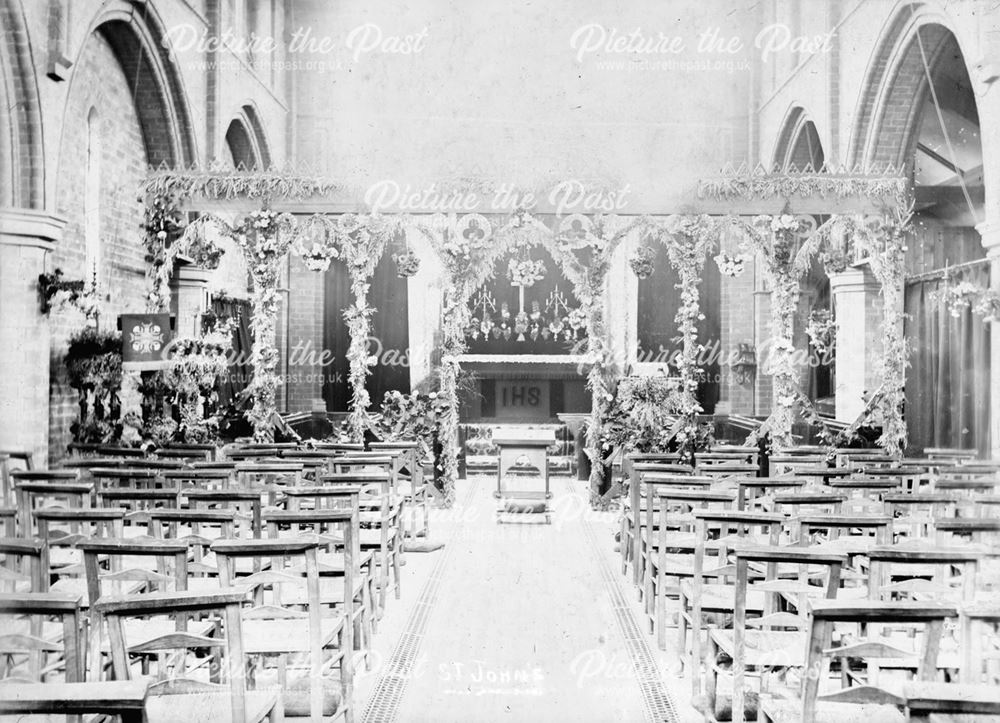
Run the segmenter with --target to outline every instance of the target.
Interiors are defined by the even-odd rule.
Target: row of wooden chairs
[[[733,469],[730,459],[692,469],[668,458],[645,455],[628,460],[629,482],[621,530],[622,570],[631,574],[660,647],[666,649],[669,608],[673,605],[678,649],[692,683],[692,697],[708,720],[743,720],[748,712],[763,721],[905,720],[948,713],[1000,714],[998,655],[1000,529],[996,469],[974,463],[967,457],[901,461],[847,450],[842,456],[811,460],[807,454],[775,455],[789,466],[779,475],[762,477]],[[882,678],[910,677],[910,688],[883,684]],[[746,693],[748,677],[757,681],[749,700]]]
[[[372,636],[391,581],[398,598],[403,534],[428,534],[427,498],[415,445],[401,444],[370,450],[253,445],[226,450],[225,459],[180,457],[150,459],[93,449],[58,470],[6,470],[15,505],[3,509],[4,538],[0,542],[0,615],[17,627],[15,636],[4,640],[5,677],[20,680],[17,686],[0,686],[0,712],[110,713],[137,720],[217,720],[280,720],[287,714],[308,716],[313,720],[352,719],[355,654],[369,667]],[[407,504],[424,507],[422,530],[415,515],[404,525]]]

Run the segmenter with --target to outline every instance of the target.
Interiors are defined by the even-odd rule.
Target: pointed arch
[[[93,20],[88,38],[96,34],[107,42],[116,57],[129,85],[133,90],[133,100],[139,121],[149,166],[183,167],[198,161],[192,116],[179,69],[168,48],[165,26],[152,4],[135,0],[109,0]],[[86,52],[86,40],[81,46],[77,60]]]
[[[41,209],[45,207],[44,160],[42,126],[38,88],[28,38],[28,32],[21,4],[15,0],[0,0],[0,27],[4,28],[0,36],[0,101],[4,110],[0,116],[0,207],[4,206]]]

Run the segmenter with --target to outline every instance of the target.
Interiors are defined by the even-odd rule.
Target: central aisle
[[[662,662],[649,652],[650,638],[636,622],[638,608],[625,602],[625,592],[613,552],[614,513],[590,512],[583,483],[553,478],[553,525],[541,524],[535,516],[505,524],[496,524],[492,479],[482,478],[459,482],[455,510],[440,511],[432,519],[432,540],[447,542],[443,550],[430,554],[407,553],[403,600],[391,602],[379,631],[375,670],[359,686],[359,701],[367,700],[364,721],[610,721],[679,720],[663,682]],[[393,607],[404,614],[389,615]]]

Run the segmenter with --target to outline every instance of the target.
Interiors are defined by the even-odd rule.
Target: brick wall
[[[74,71],[76,75],[66,108],[58,171],[57,212],[67,219],[64,237],[51,256],[49,268],[61,267],[70,278],[81,276],[86,263],[85,222],[85,192],[87,165],[88,114],[95,107],[102,141],[100,201],[101,275],[101,328],[114,329],[118,313],[145,310],[145,251],[140,227],[143,219],[142,205],[138,200],[138,190],[146,171],[147,158],[142,131],[128,82],[109,43],[101,35],[91,36]],[[82,326],[82,318],[77,312],[52,315],[50,455],[54,460],[63,454],[70,437],[70,426],[77,416],[76,395],[68,386],[62,362],[70,335]]]

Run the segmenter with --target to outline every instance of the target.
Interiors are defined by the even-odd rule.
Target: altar
[[[476,380],[476,387],[473,393],[466,394],[462,400],[460,413],[463,421],[509,423],[558,422],[558,415],[569,413],[584,414],[590,411],[591,399],[580,371],[583,366],[583,358],[577,355],[509,354],[465,354],[458,358],[463,368],[473,373]]]

